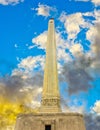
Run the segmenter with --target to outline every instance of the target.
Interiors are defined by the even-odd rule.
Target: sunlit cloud
[[[24,0],[0,0],[0,4],[5,5],[15,5],[21,2],[24,2]]]
[[[100,100],[97,100],[94,105],[91,109],[93,111],[97,114],[100,115]]]
[[[100,0],[91,0],[96,6],[100,6]]]
[[[34,8],[31,9],[37,11],[37,15],[40,15],[46,17],[50,16],[51,11],[52,12],[56,12],[56,8],[43,4],[40,4],[39,2],[38,6],[39,7],[34,9]]]

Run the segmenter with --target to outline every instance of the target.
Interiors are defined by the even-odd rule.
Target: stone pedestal
[[[16,127],[15,125],[15,130],[85,130],[85,126],[84,122],[83,115],[76,113],[42,113],[38,114],[23,114],[18,116],[17,118]]]

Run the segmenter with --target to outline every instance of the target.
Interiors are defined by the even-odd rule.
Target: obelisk
[[[48,33],[46,47],[46,61],[44,75],[43,88],[41,104],[39,112],[37,113],[22,114],[18,115],[16,122],[15,129],[16,130],[86,130],[85,127],[83,115],[78,113],[66,112],[67,113],[61,112],[60,103],[60,97],[58,81],[57,66],[56,47],[55,32],[54,23],[54,19],[50,19],[49,22],[48,29]]]
[[[49,21],[48,26],[48,33],[47,37],[46,50],[46,61],[44,75],[43,87],[42,98],[41,107],[40,111],[43,112],[59,112],[61,111],[60,106],[60,96],[59,92],[58,79],[57,62],[56,49],[56,44],[55,33],[54,20],[52,17]]]

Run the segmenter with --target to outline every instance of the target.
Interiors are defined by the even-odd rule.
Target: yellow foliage
[[[35,113],[38,111],[27,107],[22,103],[18,102],[12,102],[8,100],[1,97],[0,98],[0,130],[6,130],[7,129],[7,125],[8,126],[14,126],[16,119],[17,115],[21,113],[27,113],[34,112],[32,113],[36,112]],[[9,128],[9,130],[12,130],[10,127]]]

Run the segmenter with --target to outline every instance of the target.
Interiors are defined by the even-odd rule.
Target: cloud
[[[86,36],[86,38],[92,43],[94,43],[95,38],[97,34],[97,30],[95,26],[93,26],[87,31]]]
[[[4,77],[2,78],[0,78],[0,97],[2,97],[6,99],[9,99],[9,102],[14,101],[14,102],[18,102],[22,103],[22,104],[32,108],[36,107],[40,105],[40,98],[39,98],[41,94],[43,82],[43,70],[42,72],[44,65],[44,57],[40,56],[36,56],[36,57],[29,56],[29,57],[22,59],[18,65],[18,67],[12,71],[12,74]],[[36,71],[38,68],[38,72]]]
[[[89,113],[91,114],[87,114],[83,117],[85,117],[85,120],[86,130],[99,130],[100,128],[100,116],[96,115]]]
[[[95,19],[95,23],[100,23],[100,10],[94,10],[94,14],[96,21]]]
[[[44,57],[43,56],[39,56],[31,57],[33,56],[29,56],[25,58],[21,60],[21,61],[18,65],[19,70],[20,69],[23,69],[29,71],[31,71],[39,67],[41,67],[39,68],[43,67],[44,61]]]
[[[80,47],[80,45],[73,45],[70,50],[72,52],[72,56],[74,57],[72,61],[66,62],[65,63],[62,68],[61,73],[61,80],[63,83],[63,81],[67,83],[68,87],[67,89],[69,94],[69,95],[76,94],[82,92],[86,92],[91,88],[93,87],[92,83],[95,79],[97,77],[97,73],[99,77],[100,75],[100,54],[99,47],[100,43],[99,45],[94,43],[91,48],[90,52],[86,52],[84,53],[82,48],[78,50],[77,47],[77,46]],[[94,51],[94,52],[92,51],[93,49]]]
[[[98,29],[97,25],[99,25],[100,21],[100,11],[98,10],[94,10],[94,12],[89,12],[82,14],[85,16],[91,16],[95,18],[95,19],[92,25],[91,25],[86,33],[86,38],[92,43],[94,43],[95,39],[95,38],[98,34]]]
[[[70,98],[67,103],[69,107],[71,112],[75,112],[84,114],[85,110],[85,105],[86,107],[85,101],[83,101],[77,98],[72,99]]]
[[[39,7],[35,9],[33,8],[31,9],[37,11],[37,15],[40,15],[46,17],[50,16],[51,11],[52,12],[56,12],[56,8],[54,8],[50,6],[42,4],[39,3],[38,6]]]
[[[70,55],[67,53],[66,53],[65,49],[59,48],[58,49],[57,57],[59,62],[62,61],[65,63],[71,61],[72,60]]]
[[[91,51],[90,51],[93,58],[93,61],[91,65],[92,69],[94,69],[94,73],[98,74],[100,76],[99,72],[100,74],[100,49],[99,51],[100,45],[100,35],[99,37],[100,31],[100,23],[97,23],[94,27],[96,31],[96,36],[95,36],[93,44],[91,44],[90,48],[91,46]],[[92,31],[93,35],[95,35],[94,32],[93,33]]]
[[[64,12],[62,12],[62,13],[59,19],[60,19],[60,21],[64,23],[64,28],[65,26],[66,31],[68,34],[68,39],[75,39],[78,33],[80,32],[81,28],[88,28],[89,27],[89,23],[87,21],[86,23],[83,17],[82,13],[78,12],[80,13],[76,13],[74,14],[68,15]]]
[[[9,101],[9,103],[14,103],[18,104],[17,103],[30,107],[35,107],[39,105],[39,101],[38,97],[40,96],[42,90],[41,86],[42,87],[43,78],[43,74],[40,72],[35,73],[35,75],[30,75],[27,71],[28,76],[26,77],[24,77],[24,72],[20,72],[20,74],[18,73],[15,74],[15,73],[10,76],[9,75],[2,78],[0,78],[0,101],[5,100]],[[37,101],[34,104],[33,100]]]
[[[35,108],[38,107],[39,109],[40,103],[41,92],[42,90],[40,80],[40,74],[42,73],[36,73],[34,76],[30,77],[24,78],[20,75],[19,74],[13,75],[8,75],[4,77],[0,78],[0,129],[4,129],[11,128],[8,126],[11,126],[12,129],[15,123],[15,120],[18,114],[23,113],[30,113],[35,112],[35,113],[39,110]],[[42,78],[41,81],[43,80]],[[3,122],[3,126],[2,124]],[[37,81],[39,82],[36,82]]]
[[[89,22],[93,23],[89,25],[92,25],[88,27],[90,28],[95,24],[100,22],[100,10],[93,9],[95,10],[91,12],[82,13],[84,17],[85,16],[89,16],[95,19],[93,20],[90,19]]]
[[[5,5],[15,5],[21,2],[24,2],[24,0],[0,0],[0,4]]]
[[[86,59],[83,57],[81,57],[81,58],[68,64],[67,63],[63,66],[61,75],[63,75],[62,80],[62,81],[64,80],[68,85],[68,93],[69,95],[78,93],[83,91],[86,92],[92,87],[93,87],[91,84],[91,83],[93,80],[92,76],[90,75],[84,66],[86,66],[87,63],[87,65],[89,64],[87,59],[87,62]]]
[[[12,71],[11,75],[7,75],[2,77],[0,77],[0,118],[1,116],[0,125],[1,123],[0,128],[4,127],[4,129],[6,129],[5,127],[11,125],[11,126],[14,125],[15,121],[16,118],[19,113],[30,113],[35,111],[35,113],[37,112],[39,107],[40,107],[40,102],[42,89],[43,81],[43,71],[42,71],[39,69],[38,72],[34,70],[41,67],[38,66],[42,66],[43,68],[43,60],[44,58],[41,59],[41,56],[34,57],[30,56],[29,57],[22,59],[18,65],[17,68]],[[3,122],[5,123],[3,127],[2,125],[2,121]]]
[[[100,35],[99,37],[100,31],[100,24],[97,23],[95,26],[88,31],[88,38],[92,43],[90,45],[90,50],[86,52],[84,52],[84,50],[81,44],[75,44],[71,45],[70,49],[68,50],[71,52],[73,59],[73,60],[68,63],[69,62],[65,62],[64,66],[62,67],[61,76],[62,81],[63,83],[63,79],[68,85],[68,89],[67,89],[69,94],[75,94],[81,92],[87,92],[92,86],[93,88],[92,83],[96,78],[97,76],[100,77],[100,49],[99,51],[100,45]]]
[[[33,43],[38,46],[38,48],[44,49],[46,45],[47,39],[47,31],[44,31],[44,32],[40,34],[32,39],[32,43]]]
[[[33,56],[29,56],[25,58],[20,61],[20,63],[19,63],[17,68],[13,70],[11,75],[14,76],[18,76],[22,78],[24,80],[25,80],[26,85],[27,83],[26,87],[29,83],[30,86],[40,86],[40,87],[42,86],[43,78],[44,63],[45,59],[44,56],[39,56],[33,57],[35,56],[31,57]]]
[[[83,51],[84,50],[82,45],[78,43],[77,44],[73,44],[70,49],[70,53],[71,52],[73,56],[80,57],[78,56],[84,54],[82,53]]]
[[[85,110],[85,104],[82,100],[81,103],[81,105],[78,104],[81,102],[77,99],[71,100],[71,98],[68,99],[67,97],[67,100],[66,100],[61,97],[61,101],[62,111],[65,112],[72,112],[84,114]]]
[[[91,0],[91,3],[92,1],[95,5],[96,6],[100,6],[100,0]]]
[[[97,100],[94,105],[91,109],[93,111],[97,114],[100,115],[100,100]]]

